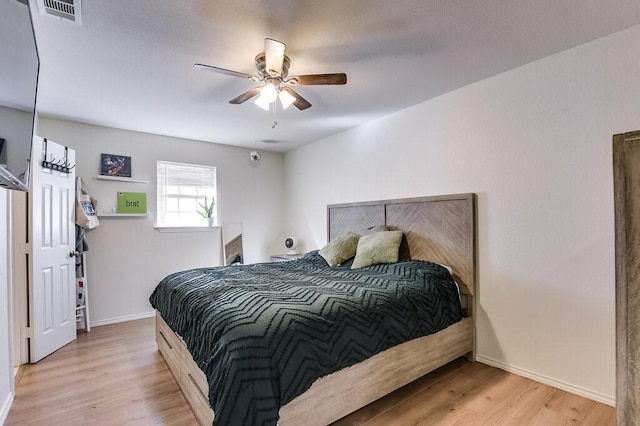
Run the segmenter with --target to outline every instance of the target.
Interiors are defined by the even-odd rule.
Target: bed
[[[326,425],[366,405],[462,355],[474,360],[474,297],[476,285],[476,245],[475,194],[459,194],[454,195],[331,205],[327,209],[327,229],[329,242],[350,231],[355,232],[374,226],[384,225],[390,229],[400,229],[404,233],[400,257],[433,262],[450,267],[464,300],[462,318],[442,330],[429,335],[412,339],[385,349],[366,359],[319,378],[305,391],[280,408],[278,425]],[[191,330],[178,327],[173,315],[167,316],[167,322],[158,311],[157,316],[156,339],[160,350],[199,422],[203,424],[213,424],[213,415],[208,396],[210,387],[205,375],[195,362],[183,339],[167,324],[171,321],[176,329]],[[194,338],[188,338],[194,352]],[[315,261],[311,255],[305,262]],[[190,307],[183,310],[198,309]]]

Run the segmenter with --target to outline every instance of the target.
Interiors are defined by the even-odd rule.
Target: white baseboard
[[[480,355],[476,355],[476,361],[483,363],[526,378],[563,390],[570,393],[574,394],[611,406],[615,406],[615,396],[606,395],[577,386],[521,368],[517,367]]]
[[[150,311],[152,312],[143,313],[112,318],[103,320],[93,321],[90,322],[91,327],[96,327],[106,325],[113,324],[135,320],[141,319],[150,318],[155,316],[155,311]]]
[[[0,410],[0,425],[3,425],[6,420],[8,416],[9,411],[12,405],[14,398],[14,392],[10,392],[7,397],[3,404],[1,409]]]

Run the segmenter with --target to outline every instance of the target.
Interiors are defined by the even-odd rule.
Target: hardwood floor
[[[78,332],[78,339],[36,364],[27,366],[21,379],[16,388],[16,397],[4,425],[90,425],[94,426],[111,425],[198,425],[157,349],[154,338],[154,323],[153,318],[93,328],[90,333]]]
[[[16,397],[5,424],[10,425],[193,425],[197,423],[159,353],[154,340],[153,318],[94,328],[89,334],[80,332],[77,340],[36,364],[27,366],[16,390]],[[364,425],[546,425],[614,425],[615,409],[488,366],[459,359],[337,422],[333,426]]]

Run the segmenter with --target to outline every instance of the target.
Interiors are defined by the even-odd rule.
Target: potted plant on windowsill
[[[213,215],[215,203],[214,197],[211,198],[211,203],[208,202],[208,197],[205,197],[204,203],[198,203],[202,210],[196,211],[202,216],[208,220],[208,225],[213,227],[215,220]]]

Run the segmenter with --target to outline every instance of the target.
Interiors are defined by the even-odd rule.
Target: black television
[[[27,0],[0,0],[0,14],[2,21],[0,28],[0,141],[0,187],[16,190],[28,191],[32,145],[36,115],[36,100],[39,70],[40,65],[31,13],[31,6]]]

